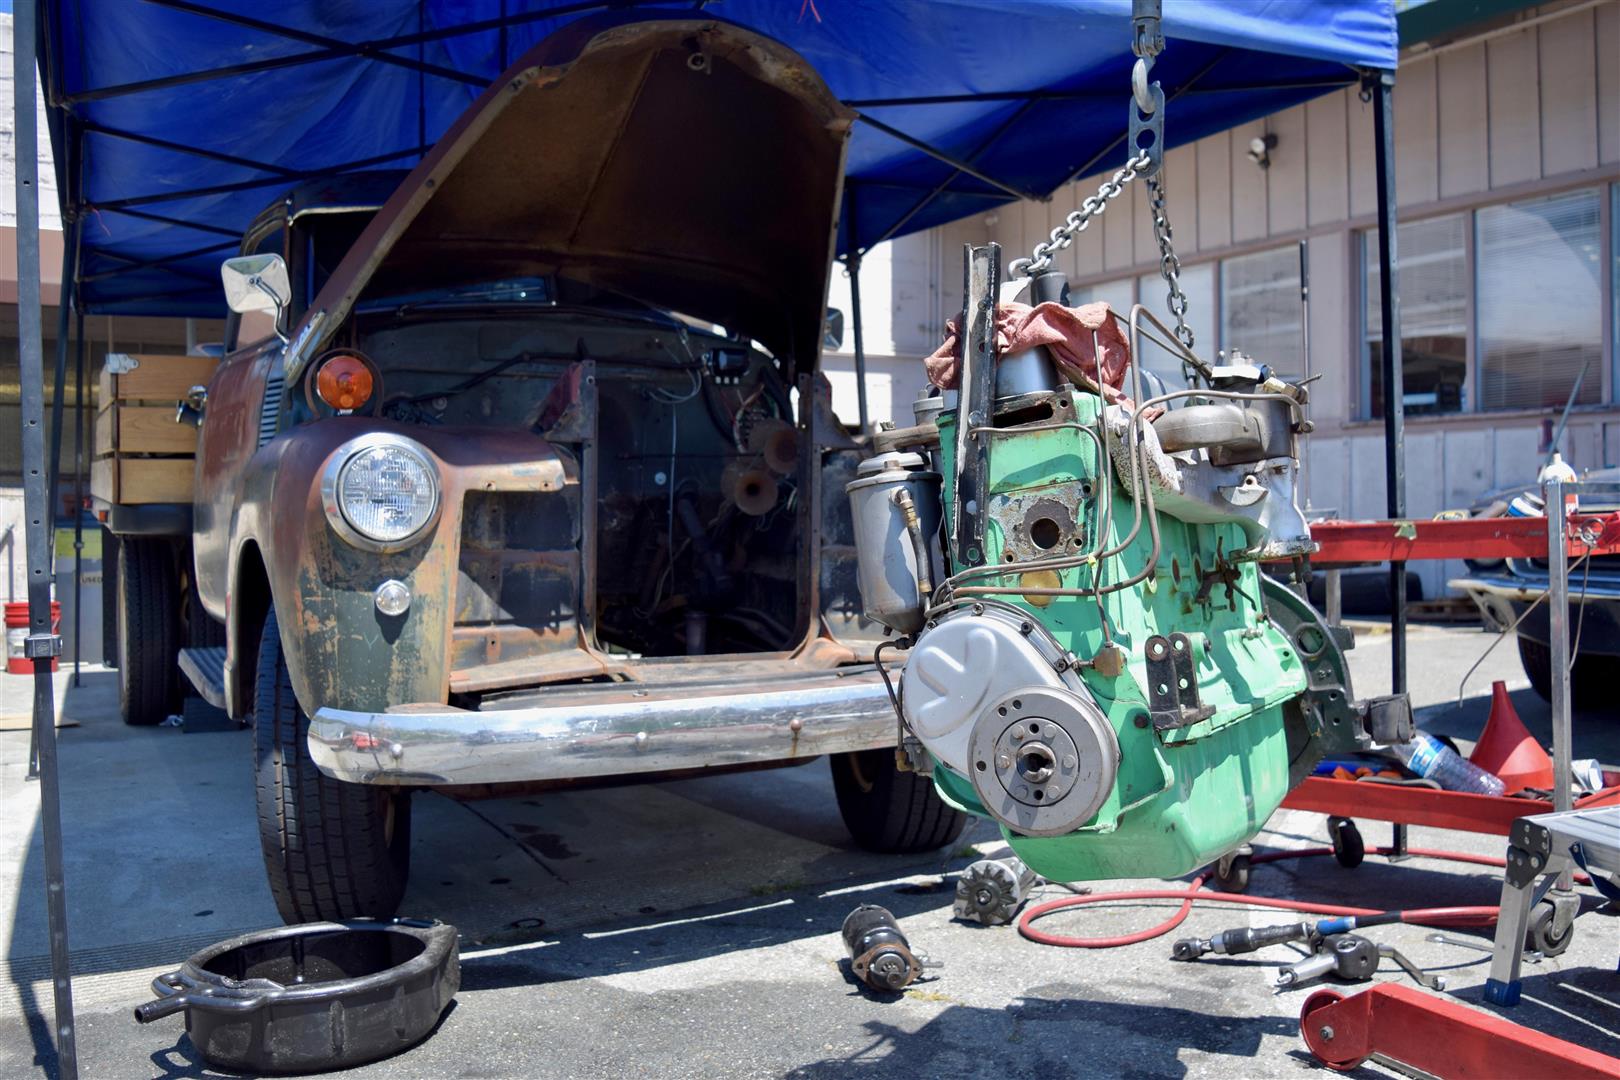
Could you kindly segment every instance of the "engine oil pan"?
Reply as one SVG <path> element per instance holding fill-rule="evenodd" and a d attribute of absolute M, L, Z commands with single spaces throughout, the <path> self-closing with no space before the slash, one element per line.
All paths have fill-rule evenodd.
<path fill-rule="evenodd" d="M 178 969 L 153 979 L 154 1000 L 135 1007 L 135 1019 L 144 1024 L 185 1009 L 187 1032 L 199 1053 L 211 1064 L 227 1070 L 257 1074 L 335 1070 L 367 1063 L 410 1047 L 429 1034 L 459 988 L 459 952 L 455 927 L 434 920 L 395 919 L 305 924 L 250 933 L 219 942 L 194 954 Z"/>

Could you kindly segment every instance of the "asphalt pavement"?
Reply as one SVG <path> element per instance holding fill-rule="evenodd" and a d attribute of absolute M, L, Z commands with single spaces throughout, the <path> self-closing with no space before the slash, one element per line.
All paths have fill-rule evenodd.
<path fill-rule="evenodd" d="M 985 928 L 951 921 L 955 877 L 973 858 L 1006 851 L 995 829 L 980 822 L 952 848 L 922 857 L 873 856 L 852 847 L 839 821 L 825 762 L 785 770 L 465 804 L 427 794 L 414 805 L 413 876 L 404 911 L 452 921 L 462 932 L 462 991 L 434 1034 L 413 1050 L 344 1075 L 371 1077 L 839 1077 L 1296 1076 L 1317 1071 L 1297 1035 L 1302 991 L 1272 989 L 1275 967 L 1297 957 L 1288 947 L 1185 965 L 1168 959 L 1172 937 L 1289 920 L 1278 912 L 1201 906 L 1174 936 L 1116 949 L 1079 951 L 1032 944 L 1009 927 Z M 278 922 L 263 879 L 254 820 L 248 734 L 124 728 L 117 720 L 115 674 L 87 668 L 80 686 L 60 688 L 63 714 L 80 726 L 60 729 L 68 899 L 83 1077 L 201 1077 L 213 1075 L 191 1047 L 179 1015 L 142 1028 L 130 1016 L 152 978 L 206 943 Z M 27 732 L 0 732 L 0 1076 L 55 1076 L 36 785 L 24 781 Z M 1526 966 L 1524 1003 L 1502 1014 L 1605 1053 L 1620 1055 L 1620 930 L 1613 913 L 1589 899 L 1568 953 Z M 1319 857 L 1257 867 L 1250 893 L 1383 908 L 1496 903 L 1500 877 L 1488 868 L 1417 859 L 1392 864 L 1372 856 L 1356 871 Z M 1496 638 L 1477 630 L 1417 627 L 1410 638 L 1411 688 L 1424 727 L 1467 743 L 1484 725 L 1491 679 L 1505 679 L 1525 723 L 1545 739 L 1549 709 L 1527 688 L 1511 638 L 1501 643 L 1457 696 L 1461 676 Z M 838 926 L 859 902 L 879 902 L 897 913 L 916 948 L 941 964 L 900 996 L 870 995 L 848 973 Z M 1478 1006 L 1489 957 L 1477 948 L 1426 941 L 1426 930 L 1398 925 L 1368 932 L 1449 977 L 1452 997 Z M 1168 917 L 1175 903 L 1140 902 L 1063 912 L 1042 924 L 1057 933 L 1122 934 Z M 1255 842 L 1262 849 L 1321 845 L 1327 836 L 1321 816 L 1284 810 Z M 1575 756 L 1620 762 L 1620 716 L 1578 715 Z M 1388 689 L 1389 636 L 1366 632 L 1350 656 L 1360 694 Z M 1411 844 L 1500 856 L 1502 838 L 1413 828 Z M 1 676 L 0 713 L 27 709 L 27 679 Z M 1368 843 L 1384 843 L 1386 825 L 1364 824 Z M 1094 888 L 1165 887 L 1163 882 L 1106 882 Z M 1405 979 L 1386 961 L 1378 979 Z M 1356 1074 L 1392 1075 L 1375 1062 Z"/>

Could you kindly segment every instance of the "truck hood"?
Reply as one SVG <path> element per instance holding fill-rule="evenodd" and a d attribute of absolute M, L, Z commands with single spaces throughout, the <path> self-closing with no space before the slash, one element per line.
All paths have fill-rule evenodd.
<path fill-rule="evenodd" d="M 334 335 L 358 300 L 480 280 L 557 273 L 728 327 L 808 371 L 818 353 L 842 182 L 844 150 L 854 114 L 834 97 L 807 61 L 777 42 L 711 17 L 629 22 L 580 20 L 537 45 L 480 96 L 399 186 L 328 280 L 293 334 L 286 365 L 293 374 Z"/>

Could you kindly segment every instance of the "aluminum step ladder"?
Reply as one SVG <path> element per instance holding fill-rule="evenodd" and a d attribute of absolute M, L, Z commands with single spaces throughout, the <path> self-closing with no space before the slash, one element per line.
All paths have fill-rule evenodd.
<path fill-rule="evenodd" d="M 1491 968 L 1484 995 L 1493 1005 L 1512 1006 L 1520 999 L 1520 972 L 1527 931 L 1531 928 L 1532 914 L 1561 875 L 1579 870 L 1589 875 L 1600 892 L 1612 899 L 1620 898 L 1620 889 L 1615 882 L 1620 876 L 1620 805 L 1549 813 L 1517 819 L 1511 829 Z M 1559 936 L 1572 932 L 1573 906 L 1553 905 L 1549 916 L 1565 925 L 1553 924 L 1552 931 Z"/>

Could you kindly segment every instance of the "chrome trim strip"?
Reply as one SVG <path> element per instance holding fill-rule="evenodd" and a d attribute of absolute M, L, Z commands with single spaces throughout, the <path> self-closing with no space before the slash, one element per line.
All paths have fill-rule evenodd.
<path fill-rule="evenodd" d="M 828 672 L 787 687 L 750 692 L 722 692 L 710 685 L 694 696 L 657 698 L 629 683 L 602 688 L 619 700 L 591 701 L 609 693 L 556 690 L 556 702 L 536 707 L 475 712 L 433 705 L 382 713 L 319 709 L 311 719 L 306 740 L 311 759 L 327 776 L 350 782 L 403 785 L 479 784 L 612 776 L 789 760 L 831 753 L 894 746 L 897 722 L 883 685 L 874 671 L 843 677 Z"/>
<path fill-rule="evenodd" d="M 1523 602 L 1533 601 L 1547 593 L 1546 583 L 1512 577 L 1494 578 L 1456 578 L 1448 581 L 1449 588 L 1496 596 Z M 1588 582 L 1583 596 L 1587 602 L 1620 601 L 1620 586 L 1595 578 Z M 1571 577 L 1569 603 L 1581 604 L 1583 595 L 1578 574 Z"/>

